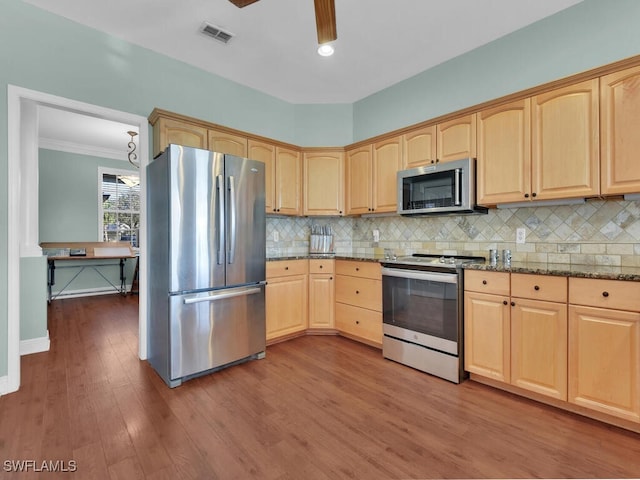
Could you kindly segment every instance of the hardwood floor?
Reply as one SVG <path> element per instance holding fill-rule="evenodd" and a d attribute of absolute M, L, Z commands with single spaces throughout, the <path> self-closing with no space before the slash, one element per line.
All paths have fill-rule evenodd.
<path fill-rule="evenodd" d="M 22 357 L 22 385 L 20 391 L 0 398 L 0 478 L 210 479 L 465 478 L 605 478 L 640 477 L 640 435 L 610 426 L 471 382 L 455 385 L 383 359 L 380 351 L 339 337 L 303 337 L 268 347 L 266 358 L 241 364 L 169 389 L 146 363 L 137 360 L 137 297 L 106 297 L 55 300 L 49 307 L 50 352 Z M 75 461 L 77 473 L 7 473 L 6 460 L 65 461 Z"/>

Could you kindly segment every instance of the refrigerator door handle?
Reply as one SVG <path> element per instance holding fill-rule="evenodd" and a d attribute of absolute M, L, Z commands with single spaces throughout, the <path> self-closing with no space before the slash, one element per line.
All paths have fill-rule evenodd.
<path fill-rule="evenodd" d="M 235 180 L 234 176 L 229 176 L 229 186 L 230 220 L 230 225 L 229 254 L 228 263 L 232 264 L 234 261 L 236 246 L 237 220 L 237 209 L 236 205 L 235 184 Z"/>
<path fill-rule="evenodd" d="M 185 305 L 205 302 L 211 302 L 223 299 L 249 295 L 259 293 L 261 292 L 261 288 L 257 287 L 250 287 L 252 288 L 233 289 L 232 291 L 228 291 L 214 292 L 206 296 L 202 297 L 196 297 L 186 298 L 182 301 Z"/>
<path fill-rule="evenodd" d="M 217 206 L 218 226 L 217 224 L 218 238 L 217 264 L 221 265 L 224 261 L 224 252 L 223 252 L 225 236 L 224 225 L 224 190 L 223 175 L 217 175 L 216 180 L 217 202 Z"/>

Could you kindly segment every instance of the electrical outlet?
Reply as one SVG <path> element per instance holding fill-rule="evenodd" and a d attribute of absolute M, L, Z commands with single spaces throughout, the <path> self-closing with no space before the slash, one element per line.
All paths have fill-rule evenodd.
<path fill-rule="evenodd" d="M 373 230 L 373 241 L 375 242 L 379 242 L 380 238 L 380 233 L 378 229 L 374 229 L 376 230 Z"/>
<path fill-rule="evenodd" d="M 273 241 L 275 242 L 279 242 L 279 231 L 275 230 L 274 229 L 273 236 Z"/>
<path fill-rule="evenodd" d="M 517 228 L 516 233 L 516 243 L 519 244 L 525 244 L 526 238 L 526 232 L 525 228 Z"/>

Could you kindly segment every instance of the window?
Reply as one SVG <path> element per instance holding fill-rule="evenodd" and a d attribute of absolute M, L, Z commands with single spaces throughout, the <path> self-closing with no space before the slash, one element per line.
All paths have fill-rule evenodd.
<path fill-rule="evenodd" d="M 134 171 L 99 168 L 99 235 L 102 241 L 126 241 L 131 243 L 132 247 L 139 247 L 140 216 L 140 181 L 138 172 Z"/>

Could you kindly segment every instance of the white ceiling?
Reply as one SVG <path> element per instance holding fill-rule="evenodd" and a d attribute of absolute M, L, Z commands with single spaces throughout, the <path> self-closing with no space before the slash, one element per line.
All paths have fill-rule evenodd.
<path fill-rule="evenodd" d="M 416 74 L 575 4 L 581 0 L 336 0 L 337 33 L 336 52 L 333 57 L 324 58 L 316 55 L 317 41 L 313 0 L 263 0 L 241 9 L 224 0 L 23 0 L 28 3 L 247 86 L 292 103 L 351 103 Z M 236 35 L 226 46 L 198 31 L 205 20 Z"/>
<path fill-rule="evenodd" d="M 23 0 L 38 7 L 195 66 L 291 103 L 351 103 L 443 62 L 575 4 L 580 0 L 335 0 L 338 36 L 335 55 L 327 58 L 316 55 L 317 42 L 313 0 L 263 0 L 241 9 L 224 0 Z M 126 160 L 126 148 L 130 137 L 125 133 L 134 127 L 41 106 L 40 115 L 40 147 Z M 225 45 L 199 32 L 205 20 L 236 35 Z"/>

